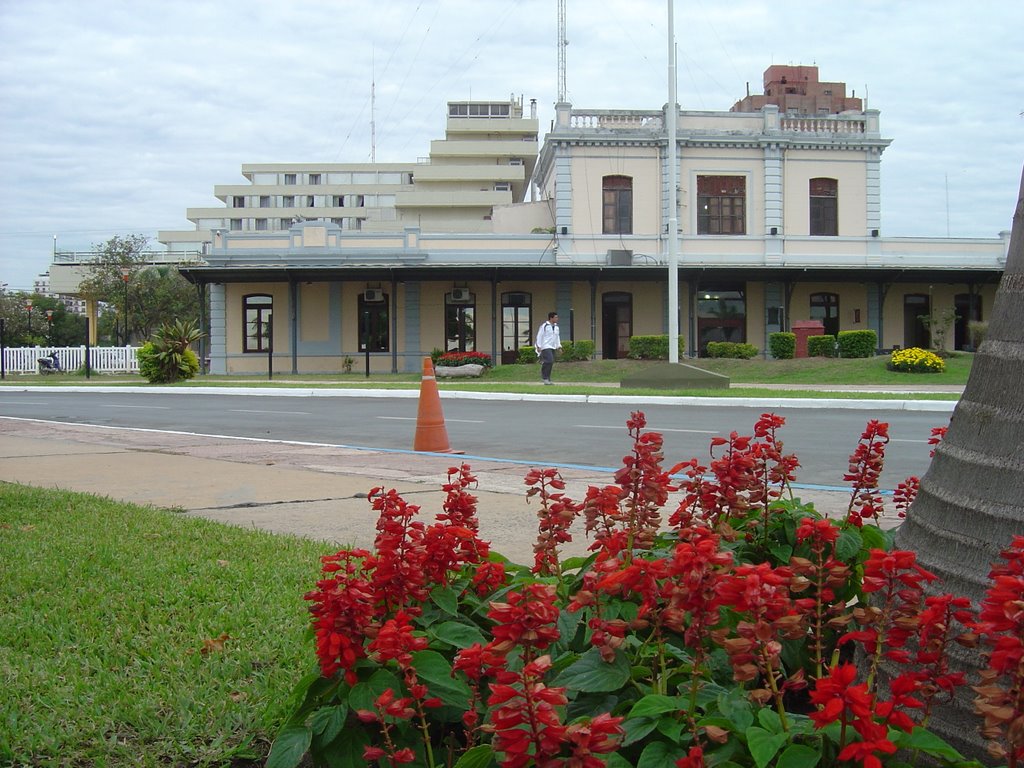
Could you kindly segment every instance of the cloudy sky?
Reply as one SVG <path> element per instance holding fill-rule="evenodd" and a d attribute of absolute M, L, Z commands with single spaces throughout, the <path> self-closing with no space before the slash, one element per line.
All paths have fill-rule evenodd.
<path fill-rule="evenodd" d="M 375 124 L 377 161 L 409 161 L 429 154 L 429 141 L 443 136 L 447 99 L 536 98 L 542 128 L 549 125 L 557 92 L 557 2 L 549 0 L 0 0 L 0 281 L 13 289 L 30 288 L 34 277 L 48 268 L 55 238 L 58 250 L 88 250 L 117 233 L 153 236 L 161 229 L 191 229 L 185 208 L 216 205 L 213 185 L 240 183 L 243 162 L 365 162 L 371 157 L 371 118 Z M 679 101 L 684 109 L 726 110 L 747 91 L 761 93 L 764 68 L 774 64 L 817 64 L 822 80 L 842 81 L 881 113 L 882 134 L 895 141 L 882 157 L 883 236 L 993 237 L 1009 228 L 1024 161 L 1024 4 L 1018 0 L 869 0 L 813 3 L 806 0 L 675 0 Z M 667 100 L 667 0 L 567 0 L 567 89 L 570 102 L 581 108 L 659 109 Z M 375 108 L 371 109 L 371 81 L 376 83 Z"/>

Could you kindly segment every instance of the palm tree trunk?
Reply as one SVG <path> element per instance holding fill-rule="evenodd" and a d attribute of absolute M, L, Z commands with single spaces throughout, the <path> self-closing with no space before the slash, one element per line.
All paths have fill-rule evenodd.
<path fill-rule="evenodd" d="M 953 414 L 949 429 L 921 483 L 920 493 L 896 535 L 896 547 L 916 551 L 920 564 L 943 579 L 939 590 L 969 597 L 977 608 L 987 587 L 989 571 L 1014 534 L 1024 533 L 1024 174 L 1014 216 L 1006 268 L 996 296 L 985 339 L 976 355 L 965 392 Z M 959 690 L 956 699 L 934 715 L 930 727 L 963 751 L 984 762 L 986 758 L 973 707 L 974 692 L 967 685 Z M 976 684 L 980 662 L 978 650 L 963 651 L 955 661 L 967 672 L 970 684 Z"/>

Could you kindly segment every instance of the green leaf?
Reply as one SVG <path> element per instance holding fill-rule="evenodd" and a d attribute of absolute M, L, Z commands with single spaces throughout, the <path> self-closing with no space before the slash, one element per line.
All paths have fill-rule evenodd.
<path fill-rule="evenodd" d="M 345 703 L 340 705 L 322 708 L 316 712 L 310 722 L 310 726 L 320 742 L 326 744 L 334 740 L 344 725 L 348 711 L 348 707 Z"/>
<path fill-rule="evenodd" d="M 458 593 L 449 587 L 435 587 L 431 592 L 430 597 L 432 601 L 443 611 L 448 614 L 454 616 L 458 616 Z"/>
<path fill-rule="evenodd" d="M 298 765 L 309 748 L 312 741 L 312 729 L 304 726 L 287 726 L 280 731 L 274 742 L 266 763 L 266 768 L 293 768 Z"/>
<path fill-rule="evenodd" d="M 667 712 L 677 712 L 685 707 L 685 700 L 679 697 L 672 697 L 656 694 L 649 694 L 637 701 L 629 712 L 629 717 L 654 717 Z"/>
<path fill-rule="evenodd" d="M 658 721 L 651 718 L 631 718 L 625 720 L 622 724 L 624 734 L 622 746 L 626 746 L 638 742 L 655 730 Z"/>
<path fill-rule="evenodd" d="M 793 552 L 793 547 L 786 544 L 775 544 L 770 549 L 772 556 L 776 562 L 783 564 L 788 564 Z"/>
<path fill-rule="evenodd" d="M 495 764 L 492 747 L 488 744 L 483 744 L 475 747 L 464 753 L 455 764 L 454 768 L 486 768 Z"/>
<path fill-rule="evenodd" d="M 676 745 L 661 741 L 655 741 L 648 744 L 644 749 L 637 763 L 637 768 L 665 768 L 674 764 L 676 760 L 686 756 L 686 752 Z"/>
<path fill-rule="evenodd" d="M 717 702 L 719 712 L 733 723 L 736 730 L 742 732 L 753 724 L 754 716 L 750 702 L 743 696 L 741 690 L 737 688 L 725 694 L 719 696 Z"/>
<path fill-rule="evenodd" d="M 632 764 L 617 752 L 610 755 L 606 763 L 607 768 L 633 768 Z"/>
<path fill-rule="evenodd" d="M 604 662 L 597 648 L 591 648 L 559 675 L 552 684 L 556 686 L 564 686 L 572 690 L 584 692 L 601 692 L 618 690 L 630 680 L 630 668 L 628 660 L 623 652 L 617 651 L 613 662 Z"/>
<path fill-rule="evenodd" d="M 329 768 L 366 768 L 366 761 L 362 759 L 363 750 L 370 744 L 370 735 L 361 727 L 352 727 L 343 729 L 339 737 L 320 753 Z"/>
<path fill-rule="evenodd" d="M 476 626 L 454 621 L 447 621 L 428 628 L 428 633 L 447 644 L 462 649 L 467 648 L 476 643 L 482 644 L 486 642 L 482 632 Z"/>
<path fill-rule="evenodd" d="M 773 734 L 762 728 L 752 725 L 746 732 L 748 748 L 757 768 L 765 768 L 778 752 L 787 739 L 786 734 Z"/>
<path fill-rule="evenodd" d="M 776 734 L 784 732 L 781 721 L 781 718 L 775 710 L 767 708 L 761 708 L 757 714 L 757 719 L 764 728 L 771 733 Z"/>
<path fill-rule="evenodd" d="M 863 547 L 863 539 L 858 529 L 850 527 L 841 531 L 835 545 L 835 554 L 838 559 L 844 562 L 848 563 L 854 560 Z"/>
<path fill-rule="evenodd" d="M 821 757 L 821 752 L 806 745 L 792 744 L 782 752 L 776 765 L 776 768 L 812 768 L 818 764 Z"/>
<path fill-rule="evenodd" d="M 413 665 L 421 682 L 426 684 L 431 695 L 437 697 L 446 705 L 458 708 L 463 711 L 468 708 L 471 693 L 469 687 L 460 679 L 452 678 L 452 668 L 448 661 L 440 653 L 430 650 L 424 650 L 413 654 Z"/>
<path fill-rule="evenodd" d="M 389 671 L 381 669 L 375 672 L 367 681 L 358 683 L 350 691 L 348 700 L 350 707 L 354 710 L 374 710 L 374 701 L 386 690 L 390 689 L 400 696 L 403 690 L 401 683 L 397 677 Z"/>
<path fill-rule="evenodd" d="M 951 760 L 963 760 L 964 756 L 940 737 L 924 728 L 917 726 L 910 733 L 899 732 L 890 736 L 898 747 L 923 751 L 930 755 L 945 758 Z"/>
<path fill-rule="evenodd" d="M 870 525 L 866 525 L 861 528 L 861 534 L 865 549 L 890 549 L 888 539 L 878 526 Z"/>

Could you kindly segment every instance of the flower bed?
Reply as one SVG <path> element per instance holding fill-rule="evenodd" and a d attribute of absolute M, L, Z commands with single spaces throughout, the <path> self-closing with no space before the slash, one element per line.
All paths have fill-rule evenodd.
<path fill-rule="evenodd" d="M 908 349 L 894 350 L 891 354 L 890 360 L 887 366 L 889 370 L 917 373 L 940 373 L 945 371 L 945 362 L 937 355 L 929 351 L 913 347 Z"/>
<path fill-rule="evenodd" d="M 308 594 L 319 665 L 299 686 L 294 714 L 273 745 L 269 768 L 297 765 L 307 752 L 318 765 L 582 768 L 872 766 L 906 766 L 897 751 L 917 753 L 945 765 L 973 765 L 926 729 L 931 708 L 967 682 L 947 666 L 947 649 L 953 641 L 989 648 L 989 667 L 977 701 L 993 756 L 1016 766 L 1024 757 L 1021 740 L 1024 637 L 1024 536 L 1015 538 L 991 573 L 995 582 L 976 618 L 966 600 L 949 595 L 925 596 L 924 586 L 936 578 L 916 564 L 913 552 L 892 551 L 891 534 L 878 526 L 883 501 L 878 486 L 888 436 L 886 423 L 870 421 L 850 459 L 851 498 L 846 520 L 830 520 L 793 498 L 789 486 L 800 463 L 782 449 L 782 418 L 763 414 L 751 435 L 714 439 L 708 465 L 692 460 L 664 469 L 660 434 L 646 431 L 644 414 L 635 412 L 626 424 L 633 443 L 612 486 L 590 488 L 583 500 L 569 499 L 557 470 L 534 469 L 526 476 L 527 496 L 538 503 L 539 532 L 532 568 L 506 561 L 478 536 L 473 476 L 468 464 L 449 468 L 443 510 L 430 525 L 394 491 L 375 487 L 368 496 L 379 519 L 374 550 L 345 549 L 323 559 L 322 578 Z M 558 553 L 578 515 L 593 541 L 590 557 L 563 559 Z M 909 478 L 898 490 L 898 509 L 913 501 L 917 479 Z M 888 687 L 878 684 L 881 659 L 897 668 Z M 670 494 L 679 491 L 679 502 L 663 521 Z M 856 646 L 863 649 L 864 664 L 849 661 Z M 935 429 L 930 442 L 937 443 L 945 430 Z"/>
<path fill-rule="evenodd" d="M 448 352 L 437 355 L 433 360 L 434 366 L 456 367 L 468 364 L 482 365 L 486 368 L 490 368 L 493 364 L 491 356 L 485 353 L 479 352 Z"/>

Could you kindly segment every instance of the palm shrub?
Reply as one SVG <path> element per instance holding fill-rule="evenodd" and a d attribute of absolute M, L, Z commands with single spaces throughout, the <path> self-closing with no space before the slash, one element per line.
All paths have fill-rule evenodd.
<path fill-rule="evenodd" d="M 796 337 L 794 333 L 790 332 L 777 332 L 769 334 L 769 351 L 774 359 L 793 359 L 795 355 Z"/>
<path fill-rule="evenodd" d="M 204 336 L 193 322 L 177 320 L 162 326 L 153 334 L 153 339 L 142 346 L 137 353 L 141 374 L 151 383 L 169 383 L 193 378 L 199 372 L 199 362 L 195 352 L 189 347 Z"/>

